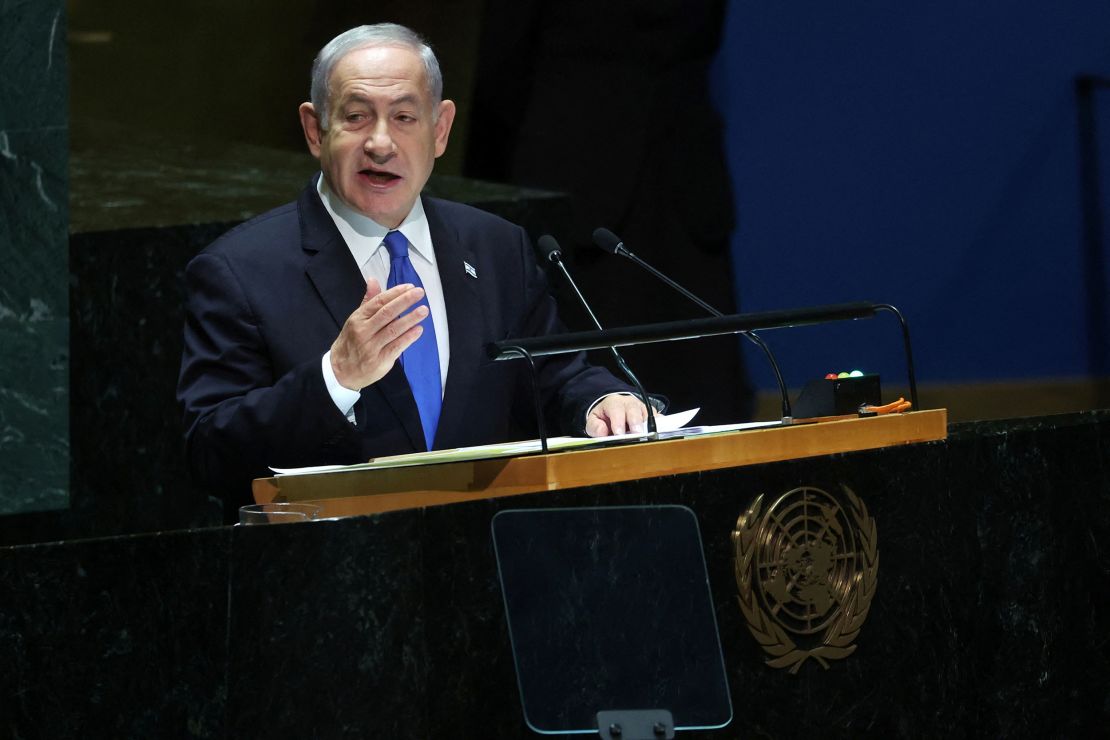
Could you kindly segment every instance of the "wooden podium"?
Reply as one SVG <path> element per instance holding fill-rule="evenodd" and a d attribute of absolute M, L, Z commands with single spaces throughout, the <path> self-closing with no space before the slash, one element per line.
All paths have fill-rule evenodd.
<path fill-rule="evenodd" d="M 280 501 L 317 503 L 322 506 L 321 517 L 350 516 L 524 494 L 765 463 L 946 439 L 948 414 L 942 409 L 864 418 L 854 418 L 763 428 L 700 436 L 535 455 L 414 466 L 277 476 L 253 481 L 254 498 L 259 504 Z"/>

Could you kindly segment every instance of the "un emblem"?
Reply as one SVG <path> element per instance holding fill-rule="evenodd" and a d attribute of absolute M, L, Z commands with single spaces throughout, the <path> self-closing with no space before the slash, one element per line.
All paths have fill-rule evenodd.
<path fill-rule="evenodd" d="M 763 495 L 758 496 L 747 511 L 739 517 L 733 534 L 734 564 L 740 607 L 752 634 L 768 654 L 767 665 L 796 672 L 809 657 L 827 669 L 830 661 L 845 658 L 856 650 L 855 641 L 866 618 L 877 586 L 878 557 L 876 524 L 861 500 L 846 486 L 840 498 L 815 487 L 802 487 L 789 491 L 763 511 Z"/>

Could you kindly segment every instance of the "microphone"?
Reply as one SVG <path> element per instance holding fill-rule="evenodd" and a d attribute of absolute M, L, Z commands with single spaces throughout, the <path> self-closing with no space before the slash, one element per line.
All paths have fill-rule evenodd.
<path fill-rule="evenodd" d="M 602 250 L 630 260 L 693 302 L 712 316 L 721 317 L 722 313 L 627 249 L 622 240 L 609 230 L 603 227 L 595 229 L 593 236 L 594 243 Z M 793 417 L 787 389 L 778 365 L 770 348 L 754 331 L 739 332 L 759 347 L 765 354 L 774 373 L 780 389 L 783 422 L 788 423 Z"/>
<path fill-rule="evenodd" d="M 539 237 L 537 245 L 548 261 L 558 266 L 566 278 L 583 307 L 598 330 L 603 330 L 602 326 L 578 287 L 562 259 L 562 254 L 559 244 L 552 236 L 546 234 Z M 610 345 L 609 349 L 618 365 L 623 372 L 637 390 L 641 399 L 645 404 L 647 416 L 647 432 L 653 436 L 657 435 L 657 427 L 655 419 L 655 411 L 650 399 L 643 386 L 615 347 Z"/>

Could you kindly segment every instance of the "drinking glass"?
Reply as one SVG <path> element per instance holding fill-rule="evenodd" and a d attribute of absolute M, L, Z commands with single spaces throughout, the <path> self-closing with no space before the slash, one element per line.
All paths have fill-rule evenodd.
<path fill-rule="evenodd" d="M 255 504 L 239 507 L 239 525 L 248 525 L 303 522 L 317 519 L 321 509 L 320 505 L 298 502 Z"/>

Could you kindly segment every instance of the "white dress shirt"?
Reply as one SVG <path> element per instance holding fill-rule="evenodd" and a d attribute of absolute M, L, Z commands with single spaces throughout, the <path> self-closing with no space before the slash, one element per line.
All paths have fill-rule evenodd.
<path fill-rule="evenodd" d="M 430 309 L 430 317 L 434 324 L 440 367 L 441 395 L 445 384 L 450 360 L 448 322 L 442 286 L 428 224 L 421 200 L 418 198 L 409 214 L 397 228 L 410 243 L 409 258 L 423 285 Z M 390 256 L 383 239 L 390 229 L 354 211 L 329 190 L 322 175 L 318 181 L 317 189 L 323 204 L 343 238 L 362 274 L 364 281 L 374 277 L 384 291 L 386 287 L 390 268 Z M 328 392 L 338 408 L 353 422 L 353 407 L 359 398 L 359 392 L 343 387 L 335 377 L 331 364 L 329 351 L 322 357 L 321 368 Z"/>

